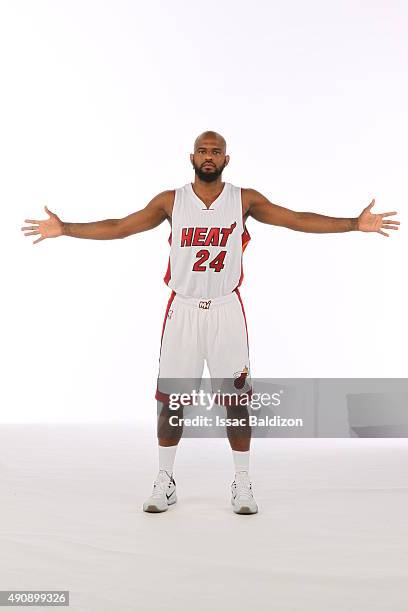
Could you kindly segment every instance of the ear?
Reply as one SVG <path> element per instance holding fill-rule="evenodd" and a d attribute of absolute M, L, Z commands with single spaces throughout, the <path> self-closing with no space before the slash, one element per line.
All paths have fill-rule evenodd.
<path fill-rule="evenodd" d="M 190 161 L 192 165 L 193 163 L 193 154 L 190 154 Z"/>
<path fill-rule="evenodd" d="M 230 160 L 230 156 L 228 155 L 226 155 L 225 158 L 225 165 L 227 166 Z"/>

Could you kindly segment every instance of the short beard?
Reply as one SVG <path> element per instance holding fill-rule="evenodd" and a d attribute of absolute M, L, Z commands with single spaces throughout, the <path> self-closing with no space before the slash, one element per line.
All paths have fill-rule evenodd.
<path fill-rule="evenodd" d="M 206 172 L 202 170 L 202 169 L 195 165 L 194 161 L 193 160 L 192 164 L 196 174 L 200 180 L 201 180 L 208 183 L 216 181 L 218 178 L 222 173 L 225 167 L 226 163 L 224 162 L 223 166 L 220 168 L 215 168 L 214 171 L 210 172 Z"/>

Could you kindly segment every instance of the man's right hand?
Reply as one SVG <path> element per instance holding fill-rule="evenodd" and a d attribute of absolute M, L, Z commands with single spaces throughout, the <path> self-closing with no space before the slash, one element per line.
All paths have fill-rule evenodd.
<path fill-rule="evenodd" d="M 32 243 L 35 244 L 46 238 L 51 238 L 59 236 L 63 234 L 63 223 L 57 215 L 49 210 L 46 205 L 43 207 L 50 218 L 46 220 L 39 220 L 25 219 L 25 223 L 36 224 L 34 225 L 22 227 L 21 230 L 25 232 L 24 236 L 39 235 L 41 236 Z"/>
<path fill-rule="evenodd" d="M 144 208 L 119 219 L 108 219 L 92 222 L 78 223 L 62 222 L 59 217 L 45 206 L 45 210 L 51 218 L 43 221 L 26 219 L 25 223 L 32 223 L 36 225 L 21 228 L 27 236 L 40 234 L 39 238 L 32 243 L 35 244 L 46 238 L 56 237 L 62 235 L 77 238 L 107 240 L 123 238 L 134 234 L 152 229 L 162 223 L 166 218 L 170 220 L 172 216 L 172 210 L 175 197 L 175 190 L 167 190 L 155 196 Z"/>

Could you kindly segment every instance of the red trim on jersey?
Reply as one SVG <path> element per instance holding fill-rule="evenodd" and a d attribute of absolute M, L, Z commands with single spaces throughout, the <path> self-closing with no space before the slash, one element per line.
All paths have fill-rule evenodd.
<path fill-rule="evenodd" d="M 241 236 L 242 238 L 242 255 L 245 250 L 248 244 L 251 239 L 251 237 L 245 225 L 244 226 L 244 230 Z M 241 256 L 241 272 L 240 276 L 239 281 L 236 288 L 240 287 L 242 283 L 244 276 L 242 258 Z"/>
<path fill-rule="evenodd" d="M 164 282 L 168 285 L 171 278 L 171 277 L 170 256 L 171 255 L 169 255 L 167 271 L 164 277 Z M 172 238 L 172 231 L 169 236 L 168 241 L 171 248 Z"/>
<path fill-rule="evenodd" d="M 244 231 L 242 234 L 242 250 L 244 251 L 251 238 L 251 237 L 246 227 L 246 225 L 244 225 Z"/>
<path fill-rule="evenodd" d="M 244 317 L 246 331 L 248 348 L 249 348 L 248 333 L 247 323 L 246 318 L 245 312 L 242 300 L 238 287 L 234 289 L 241 304 L 242 310 Z"/>

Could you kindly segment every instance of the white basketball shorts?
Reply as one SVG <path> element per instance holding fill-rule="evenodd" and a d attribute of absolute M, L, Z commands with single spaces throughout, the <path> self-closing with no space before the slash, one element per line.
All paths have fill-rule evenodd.
<path fill-rule="evenodd" d="M 225 383 L 223 391 L 233 390 L 236 395 L 244 392 L 251 396 L 249 351 L 247 325 L 244 309 L 238 287 L 232 293 L 219 297 L 206 300 L 182 296 L 172 291 L 166 309 L 162 331 L 157 384 L 155 398 L 164 403 L 168 402 L 170 393 L 175 393 L 174 385 L 181 384 L 177 392 L 184 393 L 200 388 L 205 360 L 211 377 L 213 393 L 218 392 L 220 379 Z"/>

